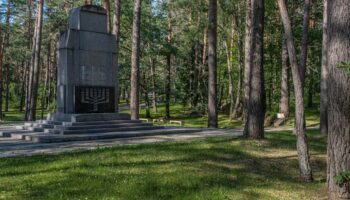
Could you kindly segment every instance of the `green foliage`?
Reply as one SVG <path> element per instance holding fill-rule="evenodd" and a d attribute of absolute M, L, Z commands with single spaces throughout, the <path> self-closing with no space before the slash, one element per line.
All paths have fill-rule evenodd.
<path fill-rule="evenodd" d="M 344 71 L 348 76 L 350 79 L 350 61 L 345 61 L 341 62 L 341 63 L 338 68 L 343 69 L 341 70 L 345 70 Z"/>
<path fill-rule="evenodd" d="M 347 183 L 350 183 L 350 171 L 344 171 L 340 173 L 338 174 L 340 175 L 335 176 L 334 179 L 336 183 L 337 184 L 341 186 L 342 186 Z"/>

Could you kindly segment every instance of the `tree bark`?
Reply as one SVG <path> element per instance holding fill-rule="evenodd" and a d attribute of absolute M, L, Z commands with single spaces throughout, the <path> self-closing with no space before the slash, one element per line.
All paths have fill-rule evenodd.
<path fill-rule="evenodd" d="M 170 104 L 171 86 L 171 66 L 172 52 L 169 50 L 168 54 L 167 52 L 166 61 L 167 65 L 166 69 L 165 86 L 165 97 L 166 95 L 165 104 L 165 117 L 166 119 L 170 119 Z M 172 15 L 170 7 L 168 9 L 168 29 L 167 42 L 169 46 L 172 44 L 172 24 L 171 19 L 172 21 Z M 168 3 L 169 7 L 171 5 L 171 1 L 169 0 Z"/>
<path fill-rule="evenodd" d="M 229 100 L 230 106 L 229 117 L 231 121 L 233 118 L 233 113 L 234 99 L 233 92 L 234 94 L 233 87 L 233 83 L 232 70 L 231 55 L 227 44 L 227 40 L 225 38 L 224 45 L 224 46 L 226 53 L 227 66 L 227 70 L 229 81 Z"/>
<path fill-rule="evenodd" d="M 21 93 L 19 107 L 19 111 L 22 112 L 23 110 L 23 104 L 25 100 L 25 92 L 27 76 L 27 69 L 23 60 L 21 66 L 22 71 L 21 84 Z"/>
<path fill-rule="evenodd" d="M 3 56 L 4 50 L 3 37 L 1 32 L 1 28 L 0 30 L 0 120 L 4 119 L 3 118 L 3 112 L 2 107 L 3 103 L 2 101 L 3 85 Z"/>
<path fill-rule="evenodd" d="M 239 70 L 239 76 L 238 81 L 237 92 L 236 97 L 235 104 L 233 112 L 233 117 L 236 118 L 238 117 L 238 110 L 241 104 L 241 92 L 242 88 L 243 74 L 243 67 L 244 63 L 243 58 L 243 42 L 241 36 L 239 36 L 238 45 L 238 58 L 239 62 L 238 64 Z"/>
<path fill-rule="evenodd" d="M 7 2 L 6 20 L 6 29 L 4 43 L 5 43 L 4 50 L 5 52 L 5 48 L 9 48 L 10 46 L 10 25 L 11 7 L 11 1 L 9 0 Z M 10 93 L 9 89 L 11 73 L 10 70 L 10 60 L 7 60 L 6 64 L 5 62 L 6 76 L 6 80 L 5 105 L 5 112 L 8 112 L 9 108 L 9 93 Z"/>
<path fill-rule="evenodd" d="M 324 14 L 323 15 L 323 27 L 322 56 L 321 77 L 320 101 L 320 132 L 324 134 L 327 134 L 328 130 L 328 122 L 327 115 L 328 105 L 327 84 L 328 73 L 327 69 L 327 65 L 328 39 L 328 17 L 327 12 L 328 14 L 328 1 L 330 0 L 323 0 L 324 9 L 323 10 Z"/>
<path fill-rule="evenodd" d="M 157 101 L 156 85 L 155 72 L 155 63 L 154 58 L 150 57 L 151 76 L 152 80 L 152 97 L 153 95 L 152 102 L 153 106 L 153 110 L 156 114 L 158 112 Z"/>
<path fill-rule="evenodd" d="M 39 0 L 37 10 L 37 15 L 36 28 L 34 40 L 33 45 L 32 61 L 31 64 L 32 72 L 31 77 L 32 75 L 32 80 L 30 84 L 32 85 L 30 93 L 31 93 L 30 98 L 30 109 L 28 121 L 35 121 L 36 117 L 36 113 L 37 99 L 39 80 L 40 66 L 40 62 L 41 40 L 42 29 L 43 17 L 43 10 L 44 0 Z"/>
<path fill-rule="evenodd" d="M 289 116 L 289 70 L 290 66 L 289 62 L 287 46 L 286 45 L 286 41 L 284 37 L 283 36 L 282 47 L 282 68 L 281 87 L 281 94 L 279 108 L 279 113 L 283 113 L 286 118 Z"/>
<path fill-rule="evenodd" d="M 313 97 L 314 91 L 313 86 L 314 88 L 314 82 L 313 75 L 310 71 L 309 77 L 310 75 L 309 80 L 310 78 L 309 82 L 308 91 L 308 95 L 307 104 L 308 108 L 312 108 L 313 104 Z"/>
<path fill-rule="evenodd" d="M 169 53 L 166 58 L 167 67 L 166 68 L 165 86 L 165 93 L 166 97 L 165 102 L 165 117 L 166 119 L 170 119 L 170 102 L 171 84 L 171 56 Z"/>
<path fill-rule="evenodd" d="M 310 18 L 310 11 L 311 1 L 313 0 L 304 0 L 303 22 L 302 37 L 301 43 L 300 60 L 300 64 L 299 62 L 300 67 L 301 79 L 304 87 L 306 71 L 307 67 L 306 68 L 307 63 L 308 49 L 308 43 Z"/>
<path fill-rule="evenodd" d="M 105 8 L 107 16 L 107 29 L 108 33 L 111 33 L 111 21 L 110 6 L 110 1 L 108 0 L 103 0 L 103 7 Z"/>
<path fill-rule="evenodd" d="M 115 0 L 114 9 L 114 19 L 113 32 L 115 36 L 116 40 L 116 56 L 115 60 L 117 68 L 117 72 L 118 74 L 119 64 L 119 52 L 120 34 L 120 25 L 121 7 L 121 0 Z M 116 89 L 115 93 L 116 101 L 116 106 L 115 111 L 118 112 L 119 112 L 119 99 L 120 95 L 119 86 L 119 78 L 117 78 L 116 81 Z"/>
<path fill-rule="evenodd" d="M 25 107 L 25 120 L 28 120 L 29 112 L 30 98 L 31 80 L 32 72 L 30 64 L 31 64 L 30 62 L 26 62 L 27 74 L 26 83 L 26 87 L 25 92 L 26 90 Z M 28 16 L 27 17 L 27 46 L 28 50 L 31 50 L 32 46 L 32 36 L 33 38 L 32 31 L 32 0 L 28 0 L 27 3 Z"/>
<path fill-rule="evenodd" d="M 302 83 L 304 88 L 305 77 L 306 71 L 307 56 L 308 44 L 308 36 L 309 28 L 310 4 L 310 0 L 304 0 L 304 7 L 303 26 L 302 39 L 300 61 L 300 70 L 299 70 Z"/>
<path fill-rule="evenodd" d="M 288 50 L 289 59 L 292 69 L 292 74 L 295 93 L 295 131 L 297 138 L 297 148 L 299 164 L 300 173 L 301 177 L 306 181 L 312 181 L 313 179 L 312 174 L 307 143 L 307 139 L 304 126 L 304 120 L 305 116 L 304 107 L 304 103 L 303 86 L 300 75 L 301 75 L 300 71 L 300 67 L 297 60 L 296 55 L 292 32 L 291 24 L 285 2 L 285 0 L 277 0 L 282 20 L 284 28 L 284 33 Z"/>
<path fill-rule="evenodd" d="M 47 106 L 46 101 L 47 103 L 48 93 L 48 89 L 50 76 L 51 60 L 51 40 L 50 38 L 48 44 L 47 48 L 48 52 L 47 59 L 46 67 L 45 78 L 44 88 L 41 105 L 41 119 L 45 118 L 44 117 L 44 110 Z"/>
<path fill-rule="evenodd" d="M 130 101 L 131 119 L 135 120 L 139 119 L 139 84 L 140 72 L 139 68 L 140 64 L 140 35 L 141 13 L 141 0 L 134 0 L 134 11 L 133 24 L 132 45 L 132 61 L 131 68 L 131 88 Z"/>
<path fill-rule="evenodd" d="M 241 23 L 238 17 L 235 18 L 236 22 L 235 25 L 237 30 L 238 36 L 237 42 L 238 52 L 238 69 L 239 71 L 237 91 L 234 109 L 233 112 L 233 117 L 236 118 L 238 117 L 238 110 L 240 105 L 241 99 L 241 94 L 243 75 L 243 67 L 244 63 L 243 58 L 243 44 L 241 30 L 238 28 Z"/>
<path fill-rule="evenodd" d="M 208 21 L 209 19 L 208 36 L 208 68 L 209 72 L 208 81 L 208 128 L 217 128 L 218 126 L 217 100 L 217 0 L 209 0 Z"/>
<path fill-rule="evenodd" d="M 251 69 L 250 91 L 248 105 L 248 136 L 253 138 L 258 139 L 264 138 L 264 122 L 266 105 L 265 98 L 264 75 L 263 63 L 264 61 L 264 53 L 263 49 L 264 45 L 264 0 L 252 0 L 252 44 L 251 55 L 254 55 L 251 59 L 252 64 Z"/>
<path fill-rule="evenodd" d="M 203 39 L 203 46 L 202 59 L 202 63 L 200 73 L 200 77 L 201 81 L 199 81 L 199 87 L 198 85 L 199 91 L 199 95 L 201 100 L 201 104 L 204 105 L 205 103 L 206 95 L 206 91 L 208 90 L 206 82 L 207 78 L 207 49 L 208 43 L 207 45 L 208 35 L 208 27 L 206 26 L 204 30 Z"/>
<path fill-rule="evenodd" d="M 350 75 L 346 73 L 344 69 L 339 68 L 343 62 L 350 60 L 350 39 L 349 35 L 350 29 L 350 5 L 348 0 L 334 0 L 332 1 L 328 1 L 328 10 L 327 14 L 329 19 L 327 28 L 328 38 L 327 69 L 328 73 L 327 82 L 328 89 L 327 91 L 329 100 L 328 109 L 328 143 L 327 176 L 329 199 L 350 199 L 350 183 L 349 181 L 343 185 L 336 184 L 334 177 L 339 175 L 342 172 L 350 172 L 350 86 Z"/>
<path fill-rule="evenodd" d="M 246 0 L 246 17 L 245 38 L 245 58 L 244 79 L 244 105 L 243 120 L 245 124 L 244 132 L 244 136 L 248 137 L 248 123 L 249 119 L 248 112 L 248 108 L 250 92 L 251 78 L 251 69 L 252 61 L 251 63 L 252 51 L 252 9 L 251 0 Z"/>

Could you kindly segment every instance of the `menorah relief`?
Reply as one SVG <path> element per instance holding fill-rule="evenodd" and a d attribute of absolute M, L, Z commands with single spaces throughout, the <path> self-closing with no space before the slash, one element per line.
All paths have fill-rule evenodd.
<path fill-rule="evenodd" d="M 83 87 L 79 86 L 81 87 L 76 87 L 76 111 L 79 113 L 94 113 L 109 112 L 113 112 L 114 110 L 114 88 L 112 87 Z"/>

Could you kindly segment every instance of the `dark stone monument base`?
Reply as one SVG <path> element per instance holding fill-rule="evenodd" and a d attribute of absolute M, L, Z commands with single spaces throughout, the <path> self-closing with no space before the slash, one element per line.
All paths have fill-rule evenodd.
<path fill-rule="evenodd" d="M 47 119 L 47 120 L 51 121 L 68 122 L 80 122 L 99 121 L 103 121 L 122 120 L 130 120 L 130 116 L 129 114 L 111 113 L 99 113 L 79 114 L 70 114 L 62 113 L 56 112 L 58 113 L 52 113 L 48 114 Z"/>

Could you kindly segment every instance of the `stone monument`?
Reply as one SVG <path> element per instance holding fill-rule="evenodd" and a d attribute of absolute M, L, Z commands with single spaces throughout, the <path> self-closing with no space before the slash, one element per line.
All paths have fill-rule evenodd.
<path fill-rule="evenodd" d="M 131 120 L 129 114 L 119 114 L 116 108 L 116 98 L 118 82 L 117 83 L 116 44 L 115 37 L 107 32 L 107 19 L 106 12 L 102 7 L 91 5 L 86 5 L 74 9 L 70 12 L 69 27 L 67 31 L 61 33 L 58 48 L 58 66 L 57 99 L 58 109 L 56 113 L 49 114 L 46 120 L 39 120 L 35 122 L 27 122 L 22 126 L 17 126 L 15 130 L 0 130 L 0 137 L 9 137 L 16 139 L 45 143 L 121 138 L 141 137 L 156 135 L 198 132 L 202 130 L 183 128 L 167 128 L 163 126 L 155 126 L 151 123 L 144 123 L 140 120 Z"/>
<path fill-rule="evenodd" d="M 86 5 L 71 10 L 69 18 L 69 29 L 61 33 L 58 45 L 58 69 L 57 92 L 57 112 L 48 116 L 54 119 L 69 118 L 73 115 L 80 114 L 103 113 L 110 113 L 104 116 L 110 116 L 117 113 L 116 97 L 117 93 L 117 73 L 118 67 L 116 63 L 116 43 L 115 36 L 109 33 L 107 29 L 107 17 L 106 10 L 101 7 L 93 5 Z M 94 115 L 98 117 L 103 115 Z"/>
<path fill-rule="evenodd" d="M 116 112 L 116 100 L 115 96 L 117 88 L 116 42 L 114 35 L 108 33 L 107 28 L 107 18 L 106 11 L 100 7 L 91 5 L 87 5 L 82 7 L 76 8 L 71 11 L 69 19 L 69 29 L 60 34 L 58 60 L 58 95 L 57 99 L 58 107 L 58 112 L 70 114 L 87 113 L 111 113 Z"/>

